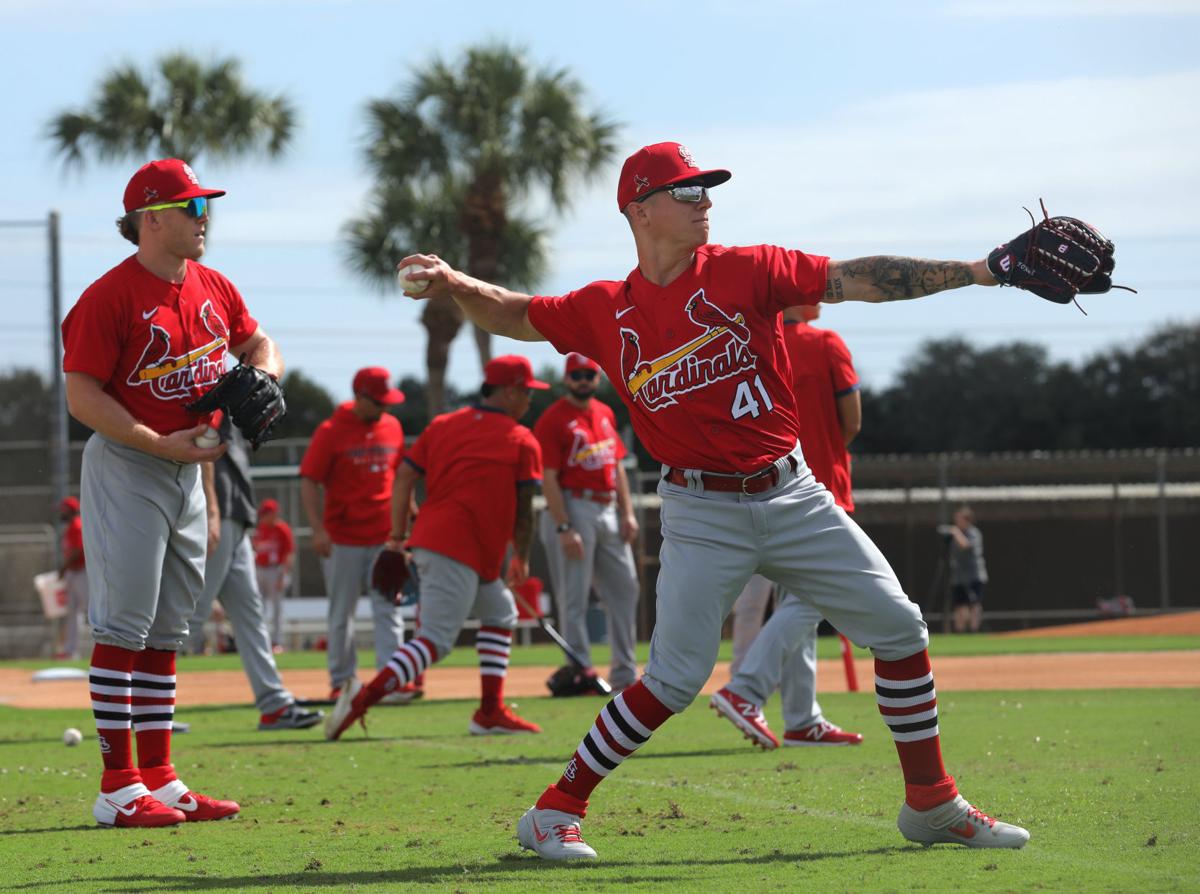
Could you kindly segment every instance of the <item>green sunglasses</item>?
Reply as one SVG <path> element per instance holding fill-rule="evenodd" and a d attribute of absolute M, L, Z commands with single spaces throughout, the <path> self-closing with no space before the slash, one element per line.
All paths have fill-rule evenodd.
<path fill-rule="evenodd" d="M 203 196 L 193 198 L 183 201 L 164 203 L 146 206 L 137 211 L 156 211 L 174 208 L 182 208 L 186 215 L 194 219 L 198 219 L 207 215 L 208 211 L 208 198 Z"/>

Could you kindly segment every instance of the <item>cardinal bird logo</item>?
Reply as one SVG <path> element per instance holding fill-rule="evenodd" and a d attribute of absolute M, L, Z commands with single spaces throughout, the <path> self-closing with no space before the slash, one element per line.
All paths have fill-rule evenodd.
<path fill-rule="evenodd" d="M 150 323 L 148 341 L 137 364 L 126 380 L 128 385 L 135 386 L 149 386 L 156 397 L 163 400 L 181 399 L 190 400 L 194 398 L 195 388 L 211 384 L 223 375 L 229 335 L 227 325 L 208 300 L 202 306 L 199 313 L 200 322 L 213 338 L 205 344 L 182 354 L 172 353 L 171 333 L 168 329 L 155 323 Z"/>
<path fill-rule="evenodd" d="M 704 290 L 699 288 L 685 303 L 684 310 L 688 319 L 702 331 L 683 344 L 668 350 L 652 360 L 642 360 L 641 334 L 630 328 L 621 328 L 622 341 L 620 359 L 622 378 L 631 399 L 653 412 L 676 403 L 677 395 L 703 388 L 717 381 L 734 376 L 757 366 L 757 356 L 749 348 L 750 331 L 741 312 L 731 315 L 706 298 Z"/>

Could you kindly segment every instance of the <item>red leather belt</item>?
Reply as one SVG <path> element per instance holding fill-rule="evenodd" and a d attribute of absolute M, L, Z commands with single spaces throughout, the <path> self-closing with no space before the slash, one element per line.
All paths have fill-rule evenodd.
<path fill-rule="evenodd" d="M 752 495 L 762 493 L 775 487 L 779 481 L 779 468 L 774 464 L 749 476 L 702 474 L 701 479 L 704 489 L 723 492 L 736 492 Z M 666 477 L 667 482 L 687 488 L 689 482 L 684 470 L 672 467 Z M 795 460 L 789 456 L 788 461 L 794 472 Z"/>
<path fill-rule="evenodd" d="M 567 489 L 567 494 L 578 499 L 585 499 L 602 505 L 606 505 L 613 502 L 616 497 L 615 492 L 609 491 L 602 491 Z"/>

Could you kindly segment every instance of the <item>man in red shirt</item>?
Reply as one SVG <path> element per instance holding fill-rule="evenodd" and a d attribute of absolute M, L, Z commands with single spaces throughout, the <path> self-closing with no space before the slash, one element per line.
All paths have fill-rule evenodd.
<path fill-rule="evenodd" d="M 334 697 L 355 676 L 357 667 L 353 619 L 359 598 L 366 594 L 372 607 L 376 668 L 382 668 L 403 637 L 404 624 L 400 609 L 393 600 L 370 587 L 371 569 L 385 542 L 391 525 L 389 506 L 396 472 L 404 453 L 404 435 L 399 419 L 385 412 L 386 408 L 404 402 L 403 392 L 390 386 L 389 372 L 381 367 L 360 368 L 352 382 L 354 400 L 344 403 L 315 430 L 300 467 L 302 502 L 312 530 L 312 547 L 321 556 L 328 594 L 328 668 Z"/>
<path fill-rule="evenodd" d="M 258 522 L 252 537 L 252 544 L 255 554 L 255 566 L 257 581 L 260 591 L 270 607 L 271 617 L 270 627 L 273 645 L 278 652 L 282 647 L 282 601 L 290 582 L 290 572 L 294 551 L 294 538 L 291 527 L 279 517 L 279 505 L 276 500 L 269 498 L 262 501 L 258 513 Z"/>
<path fill-rule="evenodd" d="M 56 657 L 75 660 L 79 658 L 79 643 L 78 638 L 81 615 L 86 615 L 88 610 L 88 594 L 82 523 L 79 511 L 79 502 L 77 498 L 68 495 L 59 504 L 60 519 L 64 525 L 62 536 L 62 561 L 58 571 L 67 597 L 67 613 L 63 619 L 62 644 Z"/>
<path fill-rule="evenodd" d="M 209 201 L 225 192 L 202 187 L 190 166 L 177 158 L 146 163 L 128 182 L 118 229 L 139 250 L 88 287 L 62 323 L 66 396 L 71 415 L 94 431 L 84 450 L 81 485 L 82 524 L 89 582 L 89 614 L 95 645 L 88 677 L 104 770 L 92 815 L 103 825 L 154 826 L 223 818 L 239 812 L 238 804 L 194 793 L 178 778 L 170 760 L 176 656 L 203 585 L 208 525 L 200 465 L 220 458 L 226 447 L 199 447 L 195 442 L 210 426 L 210 414 L 197 415 L 186 408 L 225 373 L 227 358 L 238 357 L 278 379 L 284 364 L 274 344 L 250 314 L 238 290 L 224 276 L 197 262 L 204 253 Z M 133 764 L 132 737 L 137 743 L 137 765 Z"/>
<path fill-rule="evenodd" d="M 784 590 L 768 625 L 761 623 L 772 588 L 770 581 L 756 573 L 733 606 L 733 654 L 730 683 L 712 696 L 711 706 L 766 751 L 781 744 L 769 728 L 761 707 L 777 687 L 780 691 L 785 725 L 784 746 L 844 746 L 861 744 L 863 735 L 846 731 L 825 719 L 816 697 L 816 645 L 821 613 L 798 597 Z M 825 484 L 839 506 L 849 514 L 854 509 L 850 480 L 850 456 L 847 448 L 861 428 L 861 400 L 850 352 L 835 331 L 814 328 L 808 324 L 819 316 L 819 305 L 799 305 L 784 312 L 784 336 L 792 369 L 793 387 L 799 418 L 804 421 L 800 436 L 803 455 L 817 481 Z"/>
<path fill-rule="evenodd" d="M 876 302 L 909 299 L 953 288 L 996 283 L 984 259 L 969 263 L 880 256 L 841 261 L 772 246 L 726 247 L 709 243 L 709 189 L 730 179 L 728 170 L 701 170 L 686 147 L 668 142 L 644 147 L 626 160 L 618 182 L 617 205 L 633 235 L 639 265 L 622 281 L 598 281 L 561 297 L 532 297 L 473 279 L 431 254 L 410 255 L 399 262 L 425 268 L 406 277 L 429 284 L 419 298 L 450 297 L 484 330 L 523 340 L 549 340 L 560 352 L 577 351 L 595 359 L 618 386 L 640 440 L 661 463 L 662 531 L 655 631 L 644 676 L 605 707 L 561 774 L 517 823 L 520 843 L 547 859 L 593 858 L 579 831 L 591 791 L 672 715 L 689 707 L 712 671 L 724 619 L 747 580 L 757 571 L 799 593 L 850 638 L 875 652 L 877 703 L 897 747 L 906 788 L 897 826 L 908 840 L 994 847 L 1023 847 L 1029 833 L 980 813 L 962 798 L 942 762 L 926 626 L 881 553 L 813 477 L 798 446 L 799 423 L 779 313 L 789 306 L 849 300 Z"/>
<path fill-rule="evenodd" d="M 543 412 L 533 430 L 541 446 L 545 475 L 543 487 L 547 510 L 542 514 L 540 533 L 547 558 L 563 636 L 577 657 L 588 660 L 584 667 L 567 666 L 558 672 L 576 683 L 574 692 L 594 691 L 585 684 L 594 679 L 586 617 L 589 595 L 594 583 L 597 596 L 606 610 L 612 655 L 610 683 L 617 691 L 635 683 L 638 672 L 635 655 L 638 584 L 631 546 L 639 530 L 631 505 L 627 477 L 620 461 L 626 454 L 611 408 L 595 398 L 600 374 L 599 364 L 575 352 L 567 355 L 564 378 L 567 393 Z"/>
<path fill-rule="evenodd" d="M 481 701 L 468 726 L 473 735 L 539 733 L 540 727 L 516 715 L 504 702 L 503 691 L 517 609 L 509 586 L 526 580 L 533 529 L 532 497 L 543 476 L 539 446 L 531 431 L 517 422 L 530 409 L 531 390 L 550 387 L 534 378 L 528 359 L 508 354 L 487 362 L 478 403 L 435 418 L 417 440 L 396 477 L 388 549 L 411 548 L 418 573 L 421 609 L 415 638 L 396 649 L 389 662 L 365 688 L 354 679 L 344 688 L 325 724 L 326 739 L 336 740 L 376 702 L 405 686 L 452 650 L 464 622 L 473 612 L 481 623 L 475 640 L 481 675 Z M 419 477 L 424 477 L 426 497 L 408 535 L 413 490 Z M 505 579 L 501 577 L 508 543 L 515 549 Z"/>

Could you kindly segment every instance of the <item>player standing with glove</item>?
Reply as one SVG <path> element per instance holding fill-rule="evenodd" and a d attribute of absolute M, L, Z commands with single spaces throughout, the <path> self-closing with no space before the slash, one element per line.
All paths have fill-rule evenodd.
<path fill-rule="evenodd" d="M 399 263 L 426 267 L 409 278 L 430 283 L 420 298 L 451 295 L 473 321 L 492 333 L 530 341 L 548 339 L 560 352 L 575 351 L 595 359 L 618 386 L 641 442 L 662 464 L 662 529 L 657 621 L 644 677 L 605 706 L 556 781 L 518 823 L 518 840 L 547 860 L 595 857 L 579 829 L 592 790 L 671 716 L 690 706 L 715 665 L 722 623 L 750 575 L 759 572 L 806 599 L 846 635 L 875 653 L 877 703 L 897 747 L 906 789 L 897 825 L 907 839 L 925 844 L 951 842 L 973 847 L 1023 847 L 1029 836 L 1024 829 L 994 820 L 964 801 L 942 762 L 926 626 L 879 550 L 813 478 L 798 447 L 799 423 L 789 383 L 779 312 L 790 306 L 850 300 L 876 302 L 911 299 L 949 289 L 997 283 L 987 260 L 965 263 L 882 256 L 841 261 L 765 245 L 729 248 L 708 243 L 709 189 L 730 179 L 728 170 L 700 170 L 687 149 L 674 142 L 644 147 L 625 161 L 617 188 L 618 207 L 633 232 L 639 263 L 624 281 L 598 281 L 562 297 L 531 297 L 471 278 L 433 255 L 411 255 Z M 1110 288 L 1111 251 L 1094 256 L 1093 270 L 1074 287 L 1097 292 Z M 1009 255 L 1002 246 L 988 258 L 996 264 Z"/>
<path fill-rule="evenodd" d="M 228 355 L 244 357 L 243 369 L 255 369 L 272 398 L 232 416 L 249 438 L 260 439 L 283 409 L 276 381 L 284 367 L 274 343 L 258 326 L 235 287 L 219 273 L 196 262 L 204 253 L 209 200 L 225 192 L 201 187 L 191 167 L 176 158 L 144 164 L 127 184 L 119 230 L 139 250 L 88 287 L 62 323 L 67 402 L 72 415 L 95 432 L 84 449 L 81 488 L 84 545 L 88 557 L 89 617 L 95 642 L 88 679 L 104 768 L 93 814 L 101 825 L 152 826 L 226 818 L 240 811 L 236 802 L 215 800 L 194 792 L 176 776 L 170 752 L 175 696 L 175 659 L 203 584 L 207 527 L 200 463 L 218 460 L 225 446 L 201 448 L 193 441 L 206 430 L 211 413 L 188 410 L 205 390 L 224 379 Z"/>

